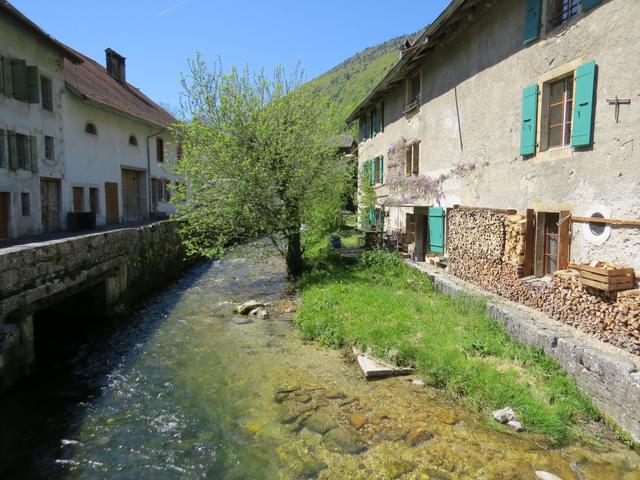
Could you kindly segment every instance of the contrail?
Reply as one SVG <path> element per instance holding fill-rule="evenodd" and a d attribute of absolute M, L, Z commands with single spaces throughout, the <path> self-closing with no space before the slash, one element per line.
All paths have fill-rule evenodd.
<path fill-rule="evenodd" d="M 157 14 L 159 15 L 156 16 L 160 17 L 165 15 L 175 10 L 180 7 L 188 1 L 186 0 L 184 0 L 167 9 Z"/>

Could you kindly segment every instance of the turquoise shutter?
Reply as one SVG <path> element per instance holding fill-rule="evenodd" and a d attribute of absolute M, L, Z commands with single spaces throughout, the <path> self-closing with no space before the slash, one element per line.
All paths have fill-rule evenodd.
<path fill-rule="evenodd" d="M 538 85 L 534 84 L 527 87 L 523 90 L 522 101 L 521 145 L 520 146 L 520 154 L 523 156 L 534 155 L 536 150 L 536 130 L 537 114 L 538 92 Z"/>
<path fill-rule="evenodd" d="M 437 207 L 431 207 L 428 211 L 429 252 L 444 254 L 444 227 L 445 213 L 443 208 Z"/>
<path fill-rule="evenodd" d="M 14 171 L 17 170 L 17 138 L 15 132 L 8 132 L 9 156 L 9 168 Z"/>
<path fill-rule="evenodd" d="M 380 169 L 379 173 L 380 183 L 384 183 L 384 156 L 382 155 L 378 158 L 380 158 Z"/>
<path fill-rule="evenodd" d="M 28 102 L 32 104 L 36 104 L 40 103 L 40 87 L 39 80 L 38 67 L 34 66 L 27 66 L 27 76 Z"/>
<path fill-rule="evenodd" d="M 523 42 L 525 45 L 539 38 L 541 20 L 542 0 L 527 0 L 524 34 Z"/>
<path fill-rule="evenodd" d="M 2 65 L 2 83 L 3 89 L 2 93 L 10 98 L 13 94 L 13 90 L 12 73 L 10 60 L 6 57 L 2 57 L 1 61 Z"/>
<path fill-rule="evenodd" d="M 33 136 L 30 136 L 30 154 L 31 170 L 34 174 L 38 172 L 38 154 L 37 141 L 37 137 Z"/>
<path fill-rule="evenodd" d="M 571 147 L 577 147 L 591 145 L 592 141 L 593 109 L 595 90 L 595 80 L 596 62 L 594 60 L 577 67 L 576 74 L 572 124 Z"/>
<path fill-rule="evenodd" d="M 369 208 L 369 220 L 370 226 L 374 224 L 375 224 L 375 209 L 373 208 Z"/>
<path fill-rule="evenodd" d="M 375 185 L 375 163 L 373 159 L 371 159 L 370 161 L 369 159 L 370 179 L 370 185 Z"/>
<path fill-rule="evenodd" d="M 595 7 L 601 3 L 601 0 L 582 0 L 581 3 L 582 7 L 582 11 L 587 11 Z"/>
<path fill-rule="evenodd" d="M 13 97 L 20 101 L 27 101 L 28 92 L 27 73 L 26 62 L 23 60 L 11 60 L 11 66 L 13 90 Z"/>

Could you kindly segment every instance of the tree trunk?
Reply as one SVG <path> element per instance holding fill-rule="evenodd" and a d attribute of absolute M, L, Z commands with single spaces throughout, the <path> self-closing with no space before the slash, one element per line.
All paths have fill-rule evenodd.
<path fill-rule="evenodd" d="M 303 269 L 303 262 L 301 244 L 301 238 L 300 231 L 298 230 L 288 234 L 286 239 L 287 241 L 287 245 L 286 260 L 288 276 L 293 279 L 298 278 L 302 275 Z"/>

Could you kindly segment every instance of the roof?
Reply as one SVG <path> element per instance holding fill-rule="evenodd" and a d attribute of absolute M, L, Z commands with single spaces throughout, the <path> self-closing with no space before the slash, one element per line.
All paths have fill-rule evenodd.
<path fill-rule="evenodd" d="M 357 119 L 367 107 L 379 99 L 401 80 L 403 79 L 419 65 L 427 53 L 441 43 L 446 38 L 452 36 L 469 23 L 477 20 L 480 15 L 494 4 L 496 0 L 452 0 L 449 4 L 440 14 L 433 23 L 421 30 L 409 47 L 401 49 L 402 54 L 400 59 L 387 73 L 384 77 L 346 119 L 346 123 L 350 123 Z"/>
<path fill-rule="evenodd" d="M 65 61 L 64 71 L 67 88 L 82 99 L 133 118 L 140 120 L 160 128 L 166 128 L 176 122 L 175 118 L 168 112 L 145 95 L 138 89 L 128 83 L 122 84 L 110 76 L 105 68 L 90 58 L 78 53 L 84 62 L 77 64 L 69 61 Z"/>
<path fill-rule="evenodd" d="M 7 14 L 17 22 L 27 28 L 51 46 L 61 52 L 66 58 L 75 63 L 79 63 L 83 61 L 74 51 L 52 37 L 48 34 L 32 21 L 29 19 L 6 0 L 0 0 L 0 11 L 1 11 Z"/>

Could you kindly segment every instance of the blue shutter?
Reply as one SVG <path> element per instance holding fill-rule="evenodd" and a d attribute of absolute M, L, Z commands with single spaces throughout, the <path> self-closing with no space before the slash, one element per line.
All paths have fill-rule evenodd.
<path fill-rule="evenodd" d="M 526 156 L 535 154 L 536 148 L 536 130 L 537 114 L 538 92 L 538 85 L 534 84 L 527 87 L 523 90 L 522 101 L 522 113 L 521 134 L 520 155 Z"/>
<path fill-rule="evenodd" d="M 384 183 L 384 156 L 382 155 L 378 158 L 380 159 L 379 174 L 380 183 Z"/>
<path fill-rule="evenodd" d="M 601 0 L 582 0 L 581 3 L 582 7 L 582 11 L 587 11 L 595 7 L 601 3 Z"/>
<path fill-rule="evenodd" d="M 375 162 L 372 158 L 370 161 L 369 159 L 369 167 L 370 181 L 370 185 L 375 185 Z"/>
<path fill-rule="evenodd" d="M 593 109 L 595 90 L 595 84 L 596 62 L 593 60 L 578 67 L 576 71 L 574 102 L 572 124 L 571 147 L 579 147 L 591 145 L 592 141 Z"/>
<path fill-rule="evenodd" d="M 525 24 L 523 42 L 525 45 L 539 38 L 541 20 L 542 0 L 527 0 L 526 14 L 525 19 Z"/>

